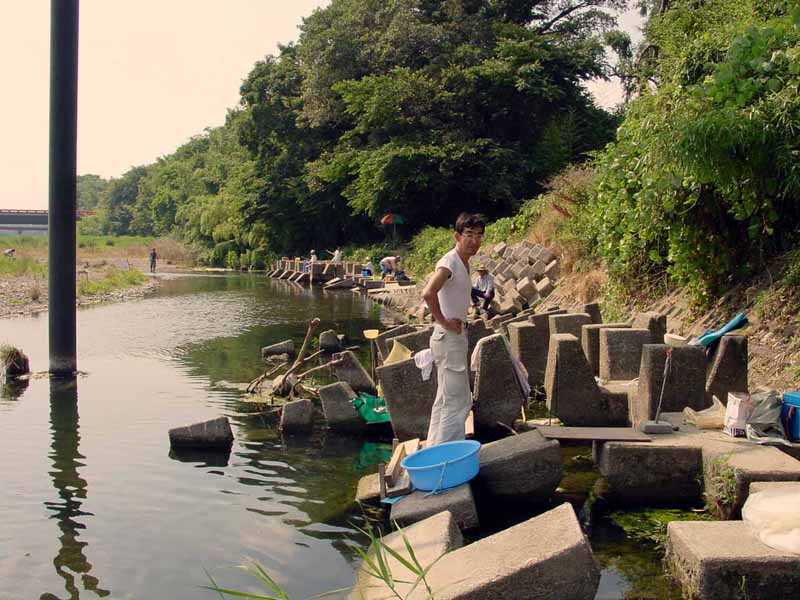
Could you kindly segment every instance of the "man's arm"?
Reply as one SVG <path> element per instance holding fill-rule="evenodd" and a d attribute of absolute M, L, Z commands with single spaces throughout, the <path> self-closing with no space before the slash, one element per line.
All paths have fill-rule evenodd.
<path fill-rule="evenodd" d="M 462 329 L 462 324 L 460 320 L 456 319 L 446 319 L 441 310 L 438 299 L 438 293 L 451 275 L 450 271 L 443 267 L 439 267 L 435 272 L 428 282 L 423 292 L 423 298 L 429 307 L 436 322 L 446 329 L 453 331 L 460 334 Z"/>

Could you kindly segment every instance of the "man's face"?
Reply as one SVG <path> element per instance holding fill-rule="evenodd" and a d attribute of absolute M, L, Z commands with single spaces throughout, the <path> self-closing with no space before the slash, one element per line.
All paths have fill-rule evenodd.
<path fill-rule="evenodd" d="M 455 235 L 457 251 L 461 254 L 468 257 L 474 256 L 480 248 L 484 233 L 482 229 L 478 228 L 466 227 L 462 233 L 455 232 Z"/>

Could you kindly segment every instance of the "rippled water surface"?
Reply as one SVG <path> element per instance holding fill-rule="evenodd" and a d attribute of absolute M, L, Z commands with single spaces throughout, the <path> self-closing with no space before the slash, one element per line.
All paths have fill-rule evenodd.
<path fill-rule="evenodd" d="M 141 300 L 82 309 L 78 314 L 79 368 L 87 374 L 70 386 L 37 377 L 18 395 L 5 388 L 0 396 L 0 599 L 84 599 L 102 597 L 143 600 L 219 598 L 201 586 L 209 584 L 206 571 L 222 586 L 264 593 L 247 574 L 233 567 L 251 559 L 262 564 L 296 600 L 350 585 L 357 565 L 355 549 L 367 542 L 357 529 L 365 520 L 353 501 L 357 480 L 387 458 L 390 445 L 317 432 L 309 437 L 283 437 L 242 399 L 241 385 L 261 373 L 260 346 L 290 338 L 301 344 L 309 318 L 320 316 L 323 330 L 332 327 L 357 344 L 364 329 L 379 327 L 385 315 L 361 296 L 347 292 L 328 293 L 258 276 L 189 276 L 165 279 L 157 294 Z M 677 591 L 663 576 L 658 553 L 629 539 L 611 525 L 594 529 L 591 540 L 603 573 L 597 598 L 677 598 Z M 174 456 L 169 452 L 168 429 L 220 416 L 230 417 L 236 439 L 230 456 Z M 47 315 L 0 320 L 0 340 L 20 347 L 30 356 L 33 371 L 47 370 Z M 569 501 L 579 508 L 597 476 L 585 449 L 564 448 L 566 477 L 554 502 Z M 533 514 L 504 517 L 504 507 L 490 508 L 483 536 Z"/>
<path fill-rule="evenodd" d="M 381 446 L 329 435 L 285 439 L 250 413 L 234 383 L 249 381 L 261 372 L 260 346 L 291 337 L 301 343 L 307 319 L 319 315 L 323 324 L 356 339 L 363 329 L 379 326 L 380 312 L 351 292 L 331 294 L 257 276 L 187 277 L 165 280 L 158 294 L 146 299 L 79 310 L 79 368 L 88 374 L 71 386 L 52 385 L 47 378 L 34 379 L 17 399 L 7 393 L 0 400 L 0 453 L 3 478 L 0 494 L 0 598 L 218 598 L 198 586 L 209 584 L 204 568 L 221 584 L 249 589 L 251 578 L 231 566 L 252 558 L 263 564 L 288 591 L 302 598 L 351 583 L 355 564 L 353 546 L 365 543 L 352 524 L 361 518 L 352 501 L 357 478 L 373 468 Z M 230 457 L 169 457 L 168 429 L 222 415 L 230 418 L 236 439 Z M 47 369 L 47 316 L 0 320 L 0 340 L 19 346 L 29 355 L 34 372 Z"/>

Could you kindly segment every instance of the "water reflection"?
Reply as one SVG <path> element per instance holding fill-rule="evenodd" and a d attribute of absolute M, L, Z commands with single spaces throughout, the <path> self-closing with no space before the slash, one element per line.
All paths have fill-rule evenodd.
<path fill-rule="evenodd" d="M 83 589 L 94 592 L 99 597 L 108 596 L 111 591 L 101 588 L 99 579 L 91 574 L 92 565 L 84 553 L 87 543 L 79 540 L 79 533 L 87 527 L 79 519 L 93 515 L 82 510 L 82 503 L 86 500 L 88 484 L 80 475 L 79 468 L 85 466 L 82 461 L 86 458 L 79 452 L 79 418 L 77 402 L 77 380 L 73 378 L 68 379 L 50 378 L 50 411 L 51 451 L 49 455 L 53 469 L 49 473 L 58 496 L 57 500 L 44 502 L 45 506 L 57 523 L 61 533 L 59 537 L 60 547 L 53 561 L 56 572 L 64 581 L 64 586 L 69 600 L 77 600 L 80 596 L 78 577 Z M 51 600 L 61 598 L 55 594 L 46 592 L 40 595 L 40 600 Z"/>
<path fill-rule="evenodd" d="M 0 399 L 5 400 L 18 400 L 27 388 L 29 384 L 28 378 L 24 379 L 14 379 L 5 381 L 0 388 Z"/>

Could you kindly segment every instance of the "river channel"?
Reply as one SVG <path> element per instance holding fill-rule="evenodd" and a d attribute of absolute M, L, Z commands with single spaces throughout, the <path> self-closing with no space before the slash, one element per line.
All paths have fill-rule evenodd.
<path fill-rule="evenodd" d="M 350 585 L 358 563 L 356 550 L 367 542 L 359 530 L 367 519 L 353 501 L 357 481 L 384 460 L 391 446 L 381 441 L 353 439 L 317 431 L 310 437 L 284 437 L 243 402 L 242 385 L 262 372 L 259 347 L 289 338 L 301 343 L 309 318 L 321 317 L 323 329 L 333 328 L 358 344 L 364 329 L 382 327 L 389 320 L 380 307 L 351 292 L 329 293 L 255 275 L 165 277 L 159 290 L 144 299 L 86 308 L 78 312 L 79 369 L 84 373 L 72 386 L 36 376 L 21 393 L 0 396 L 0 598 L 40 600 L 106 598 L 138 600 L 219 598 L 201 586 L 209 585 L 208 573 L 222 586 L 264 593 L 237 565 L 257 560 L 295 600 Z M 626 539 L 618 529 L 591 537 L 604 573 L 597 598 L 669 598 L 676 592 L 662 576 L 657 554 Z M 167 429 L 220 416 L 229 416 L 236 440 L 229 457 L 170 456 Z M 47 369 L 47 314 L 0 320 L 0 341 L 18 346 L 29 355 L 34 372 Z M 587 486 L 580 467 L 569 470 L 576 489 Z M 566 462 L 584 465 L 579 452 L 570 451 Z"/>

